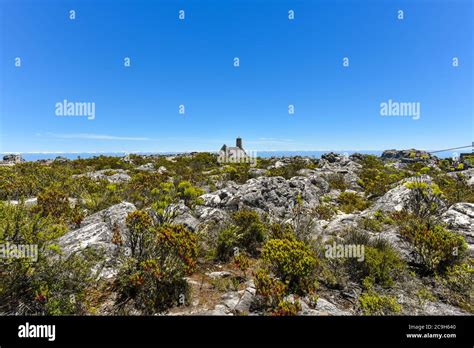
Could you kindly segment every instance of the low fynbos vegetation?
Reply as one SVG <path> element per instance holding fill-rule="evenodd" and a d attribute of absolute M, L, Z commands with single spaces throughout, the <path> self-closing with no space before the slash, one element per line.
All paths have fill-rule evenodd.
<path fill-rule="evenodd" d="M 381 196 L 393 187 L 391 186 L 407 176 L 404 172 L 398 170 L 391 166 L 384 164 L 381 160 L 374 156 L 365 156 L 362 161 L 362 168 L 358 174 L 359 178 L 358 184 L 365 190 L 366 195 L 376 197 Z"/>
<path fill-rule="evenodd" d="M 345 191 L 340 194 L 338 198 L 339 208 L 345 213 L 352 213 L 356 211 L 360 211 L 364 210 L 368 207 L 370 203 L 365 199 L 355 192 L 351 192 Z"/>
<path fill-rule="evenodd" d="M 92 271 L 101 259 L 101 252 L 90 250 L 81 254 L 63 255 L 55 240 L 66 232 L 66 226 L 61 221 L 58 223 L 53 214 L 46 214 L 29 210 L 21 205 L 13 206 L 0 203 L 0 245 L 5 246 L 11 245 L 28 247 L 31 253 L 23 257 L 5 255 L 0 261 L 1 268 L 0 287 L 0 312 L 8 314 L 34 315 L 38 314 L 53 315 L 63 315 L 87 313 L 87 309 L 84 305 L 84 299 L 88 288 L 92 286 L 97 275 Z"/>
<path fill-rule="evenodd" d="M 269 271 L 275 276 L 286 284 L 291 291 L 296 292 L 304 292 L 310 290 L 313 285 L 316 260 L 308 246 L 301 242 L 295 239 L 272 239 L 267 242 L 263 248 L 262 253 L 262 259 Z"/>
<path fill-rule="evenodd" d="M 404 220 L 400 222 L 400 234 L 412 245 L 418 261 L 421 266 L 428 272 L 443 271 L 449 266 L 454 264 L 464 257 L 467 249 L 467 245 L 463 237 L 446 229 L 442 226 L 424 221 L 416 217 L 407 218 L 408 214 Z"/>
<path fill-rule="evenodd" d="M 348 187 L 347 183 L 346 183 L 343 175 L 341 174 L 331 174 L 326 176 L 326 180 L 328 183 L 331 189 L 336 189 L 341 191 L 345 191 Z"/>
<path fill-rule="evenodd" d="M 198 251 L 197 236 L 181 225 L 164 225 L 154 226 L 151 219 L 145 211 L 136 211 L 129 214 L 127 218 L 128 233 L 127 237 L 131 251 L 131 256 L 125 259 L 116 284 L 117 289 L 120 295 L 118 305 L 124 309 L 129 301 L 133 301 L 133 306 L 145 313 L 149 314 L 165 310 L 174 305 L 184 305 L 188 303 L 190 294 L 188 285 L 184 277 L 192 273 L 196 266 Z"/>
<path fill-rule="evenodd" d="M 329 204 L 323 203 L 321 204 L 320 204 L 314 208 L 314 212 L 319 219 L 322 220 L 330 220 L 336 213 L 337 209 L 333 206 Z"/>
<path fill-rule="evenodd" d="M 431 217 L 436 215 L 441 203 L 440 199 L 443 194 L 439 187 L 435 184 L 429 184 L 420 180 L 415 180 L 406 183 L 405 186 L 410 189 L 410 196 L 408 202 L 408 206 L 407 210 L 411 212 L 416 216 L 421 219 L 427 219 Z"/>
<path fill-rule="evenodd" d="M 301 158 L 296 157 L 289 163 L 285 163 L 278 167 L 274 166 L 274 167 L 267 170 L 267 176 L 281 176 L 285 178 L 285 179 L 289 179 L 293 177 L 298 176 L 298 171 L 305 168 L 312 169 L 316 167 L 315 163 L 313 161 L 309 162 Z"/>
<path fill-rule="evenodd" d="M 472 300 L 474 295 L 474 262 L 472 258 L 466 261 L 466 262 L 448 267 L 444 275 L 439 277 L 439 281 L 448 288 L 447 295 L 447 300 L 454 305 L 456 305 L 472 313 L 474 312 L 474 305 Z"/>
<path fill-rule="evenodd" d="M 229 260 L 231 256 L 241 251 L 245 251 L 253 256 L 257 255 L 258 250 L 265 238 L 267 231 L 265 224 L 261 221 L 259 216 L 256 212 L 247 210 L 235 212 L 232 216 L 232 222 L 225 228 L 220 231 L 217 237 L 216 258 L 223 261 Z"/>
<path fill-rule="evenodd" d="M 387 295 L 380 295 L 373 291 L 371 291 L 362 294 L 359 298 L 359 303 L 362 311 L 364 315 L 391 315 L 399 313 L 401 310 L 401 306 L 397 303 L 397 299 L 395 297 Z"/>
<path fill-rule="evenodd" d="M 255 282 L 257 293 L 262 299 L 261 305 L 265 311 L 273 315 L 294 315 L 301 310 L 300 305 L 296 299 L 291 300 L 287 297 L 294 294 L 303 296 L 314 292 L 316 283 L 316 273 L 317 259 L 309 246 L 293 237 L 286 239 L 270 239 L 264 246 L 262 250 L 262 268 L 257 271 L 255 277 Z"/>
<path fill-rule="evenodd" d="M 474 203 L 474 185 L 469 185 L 465 176 L 459 173 L 454 176 L 443 174 L 437 175 L 434 180 L 444 195 L 444 199 L 450 204 L 461 202 Z"/>
<path fill-rule="evenodd" d="M 414 151 L 407 161 L 399 160 L 397 153 L 386 156 L 355 155 L 340 162 L 337 156 L 318 170 L 318 160 L 300 157 L 286 158 L 257 158 L 256 166 L 246 163 L 219 163 L 217 154 L 197 153 L 168 156 L 129 155 L 124 158 L 101 156 L 89 159 L 65 160 L 0 166 L 0 245 L 32 245 L 37 247 L 36 259 L 9 257 L 0 258 L 0 314 L 48 315 L 205 313 L 284 315 L 331 312 L 373 315 L 422 313 L 427 307 L 472 312 L 473 278 L 472 263 L 464 236 L 466 227 L 458 228 L 446 218 L 454 203 L 474 203 L 474 189 L 470 182 L 469 164 L 448 159 L 440 161 Z M 99 242 L 74 252 L 64 240 L 82 245 L 89 233 L 100 233 Z M 470 204 L 459 204 L 456 213 L 467 215 L 461 225 L 467 226 Z M 334 249 L 341 247 L 342 252 L 327 253 L 329 246 Z M 396 302 L 401 289 L 406 299 Z M 454 306 L 432 306 L 431 302 Z"/>
<path fill-rule="evenodd" d="M 346 262 L 348 273 L 352 275 L 353 279 L 357 281 L 366 288 L 370 288 L 374 285 L 378 285 L 384 287 L 390 287 L 394 285 L 395 280 L 400 279 L 403 275 L 407 265 L 402 259 L 399 253 L 386 241 L 379 239 L 372 240 L 363 232 L 354 230 L 349 232 L 345 242 L 349 245 L 363 245 L 363 259 L 359 258 L 348 258 Z"/>

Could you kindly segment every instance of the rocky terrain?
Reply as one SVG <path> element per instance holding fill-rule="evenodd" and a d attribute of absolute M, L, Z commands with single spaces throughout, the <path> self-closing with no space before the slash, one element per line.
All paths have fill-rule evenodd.
<path fill-rule="evenodd" d="M 136 156 L 122 159 L 66 160 L 55 161 L 16 171 L 12 168 L 24 166 L 18 158 L 6 170 L 0 190 L 3 199 L 0 228 L 2 242 L 11 242 L 18 238 L 8 232 L 18 215 L 25 214 L 23 225 L 32 224 L 27 216 L 41 216 L 41 223 L 57 226 L 51 239 L 43 242 L 45 263 L 76 257 L 94 249 L 101 257 L 88 271 L 94 273 L 91 279 L 80 273 L 84 284 L 78 297 L 81 303 L 72 306 L 61 303 L 71 284 L 50 274 L 34 279 L 35 293 L 20 299 L 13 299 L 11 286 L 0 289 L 0 297 L 11 304 L 0 308 L 3 313 L 86 314 L 248 315 L 373 315 L 396 314 L 421 315 L 460 315 L 472 313 L 474 236 L 474 169 L 470 163 L 458 163 L 415 150 L 388 150 L 378 157 L 355 154 L 350 157 L 328 152 L 319 159 L 305 158 L 281 158 L 259 159 L 257 166 L 217 163 L 211 154 L 196 154 L 184 156 Z M 327 245 L 365 245 L 364 261 L 355 261 L 345 254 L 334 258 L 326 256 Z M 144 244 L 146 228 L 160 235 L 153 246 L 142 246 L 148 258 L 141 258 L 137 245 Z M 151 266 L 130 269 L 131 261 L 141 265 L 159 259 L 160 267 L 151 277 L 148 272 Z M 173 271 L 169 279 L 163 275 L 172 265 L 183 261 L 186 272 Z M 28 175 L 47 177 L 48 185 L 34 180 L 27 185 L 22 185 L 22 178 L 28 179 Z M 175 294 L 164 286 L 172 281 L 188 290 Z M 196 252 L 184 249 L 179 238 L 195 241 Z M 177 256 L 158 247 L 171 241 Z M 17 271 L 13 262 L 6 271 L 12 278 Z M 50 255 L 51 244 L 60 251 L 59 256 Z M 20 304 L 30 300 L 28 311 Z M 154 298 L 152 308 L 146 299 Z M 59 289 L 47 281 L 59 283 Z"/>

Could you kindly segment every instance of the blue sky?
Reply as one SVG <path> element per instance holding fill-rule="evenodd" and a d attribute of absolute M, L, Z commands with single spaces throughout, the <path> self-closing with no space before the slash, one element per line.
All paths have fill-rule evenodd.
<path fill-rule="evenodd" d="M 471 144 L 473 137 L 473 6 L 470 0 L 351 1 L 347 0 L 170 0 L 50 1 L 0 0 L 0 152 L 82 152 L 218 150 L 222 143 L 232 144 L 236 136 L 244 137 L 244 146 L 252 150 L 379 150 L 394 148 L 440 149 Z M 381 117 L 379 104 L 389 100 L 420 103 L 421 114 L 418 120 L 407 117 Z M 55 104 L 64 100 L 75 102 L 95 102 L 96 118 L 55 116 Z M 131 68 L 123 67 L 123 57 L 131 57 Z M 233 57 L 240 57 L 240 68 L 233 67 Z M 179 9 L 185 10 L 185 21 L 178 20 Z M 69 20 L 69 10 L 76 10 L 76 20 Z M 343 57 L 349 57 L 350 67 L 342 67 Z M 452 57 L 459 57 L 459 67 L 452 67 Z M 179 114 L 177 107 L 185 104 L 186 115 Z M 295 20 L 288 20 L 289 9 L 295 10 Z M 288 104 L 295 105 L 295 114 L 288 114 Z M 21 57 L 22 67 L 15 67 L 15 57 Z M 396 12 L 404 10 L 404 20 L 398 20 Z"/>

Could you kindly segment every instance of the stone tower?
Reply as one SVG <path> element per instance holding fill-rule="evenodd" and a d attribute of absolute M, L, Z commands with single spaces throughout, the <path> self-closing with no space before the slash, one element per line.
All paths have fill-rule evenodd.
<path fill-rule="evenodd" d="M 242 144 L 242 139 L 239 137 L 237 137 L 236 140 L 236 147 L 241 148 L 239 149 L 243 149 Z"/>

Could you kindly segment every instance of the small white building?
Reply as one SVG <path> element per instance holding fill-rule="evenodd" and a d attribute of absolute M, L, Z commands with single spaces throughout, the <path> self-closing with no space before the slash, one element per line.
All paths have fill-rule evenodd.
<path fill-rule="evenodd" d="M 239 136 L 236 140 L 236 147 L 230 147 L 225 144 L 222 146 L 219 152 L 219 159 L 218 159 L 220 163 L 239 163 L 246 162 L 248 156 L 243 148 L 242 144 L 242 140 Z"/>

